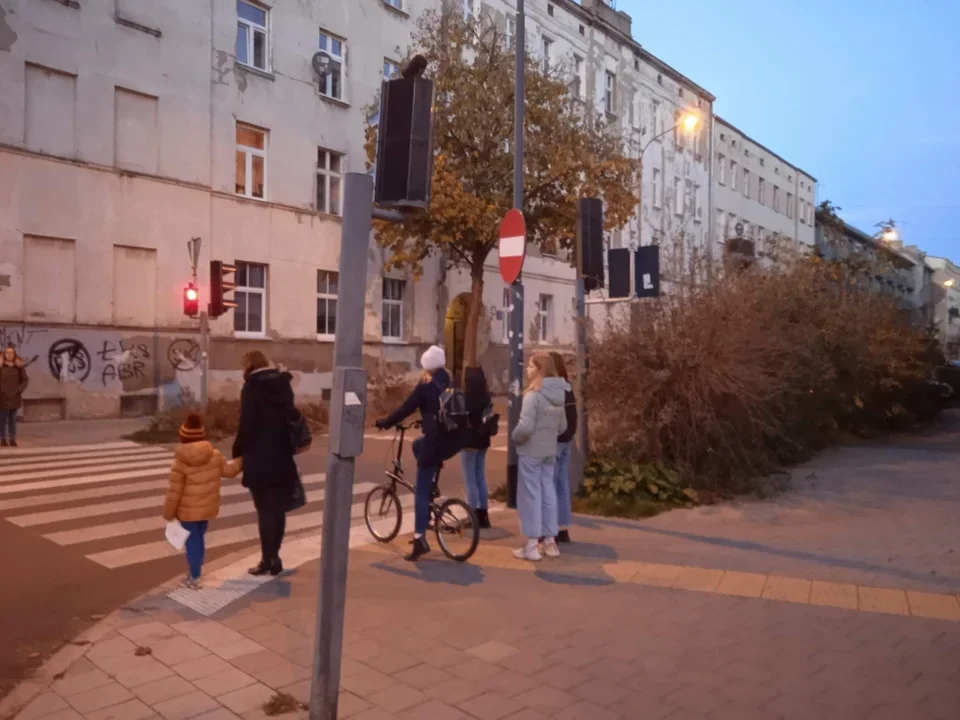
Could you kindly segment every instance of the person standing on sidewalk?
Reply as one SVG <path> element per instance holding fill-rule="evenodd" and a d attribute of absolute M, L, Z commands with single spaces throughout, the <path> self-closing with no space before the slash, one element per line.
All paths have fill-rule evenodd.
<path fill-rule="evenodd" d="M 492 399 L 482 367 L 466 367 L 464 374 L 464 394 L 468 416 L 468 426 L 465 433 L 464 448 L 460 453 L 461 465 L 468 505 L 474 510 L 480 529 L 487 529 L 491 528 L 488 511 L 488 491 L 485 473 L 485 465 L 486 455 L 491 443 L 490 431 L 485 421 L 492 409 Z"/>
<path fill-rule="evenodd" d="M 164 519 L 168 522 L 179 520 L 183 527 L 191 533 L 186 540 L 185 550 L 189 573 L 182 584 L 189 589 L 200 589 L 202 568 L 205 552 L 205 535 L 209 521 L 219 516 L 221 477 L 234 478 L 242 471 L 242 460 L 227 461 L 223 456 L 206 438 L 202 419 L 197 413 L 189 413 L 179 431 L 180 445 L 176 448 L 169 478 L 163 514 Z"/>
<path fill-rule="evenodd" d="M 0 364 L 0 446 L 8 446 L 17 447 L 17 414 L 22 405 L 22 396 L 28 385 L 28 377 L 22 359 L 17 356 L 16 351 L 12 344 L 4 349 Z"/>
<path fill-rule="evenodd" d="M 261 562 L 248 571 L 253 576 L 278 575 L 284 570 L 279 555 L 285 531 L 286 510 L 291 507 L 299 476 L 290 435 L 290 424 L 296 413 L 291 374 L 272 368 L 264 352 L 253 350 L 244 355 L 242 361 L 245 383 L 241 393 L 241 406 L 239 427 L 233 446 L 233 458 L 243 458 L 243 486 L 250 490 L 257 513 L 261 548 Z"/>
<path fill-rule="evenodd" d="M 566 383 L 564 404 L 565 410 L 566 428 L 558 437 L 554 481 L 557 499 L 558 533 L 556 539 L 558 543 L 570 543 L 569 528 L 572 514 L 571 510 L 570 465 L 571 445 L 576 433 L 578 419 L 576 401 L 570 382 L 564 359 L 560 353 L 554 351 L 550 353 L 555 365 L 558 377 Z"/>
<path fill-rule="evenodd" d="M 566 420 L 564 406 L 566 382 L 557 376 L 554 361 L 548 353 L 538 353 L 532 357 L 527 367 L 529 384 L 524 393 L 519 421 L 513 431 L 513 439 L 516 443 L 518 456 L 518 479 L 517 502 L 522 532 L 528 539 L 524 546 L 514 551 L 515 558 L 533 561 L 541 560 L 537 545 L 540 537 L 544 538 L 544 553 L 549 557 L 559 557 L 557 542 L 557 502 L 554 481 L 558 437 L 566 431 Z"/>

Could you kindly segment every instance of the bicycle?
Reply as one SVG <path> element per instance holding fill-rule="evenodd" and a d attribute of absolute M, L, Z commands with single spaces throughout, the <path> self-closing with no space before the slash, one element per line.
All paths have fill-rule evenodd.
<path fill-rule="evenodd" d="M 433 481 L 431 490 L 430 519 L 427 529 L 433 529 L 442 552 L 450 559 L 460 562 L 467 561 L 475 552 L 480 540 L 479 527 L 474 511 L 464 501 L 457 498 L 449 498 L 440 503 L 439 479 L 443 464 L 441 464 Z M 398 493 L 398 484 L 415 494 L 415 487 L 403 478 L 402 456 L 405 434 L 409 430 L 421 427 L 421 420 L 407 424 L 398 424 L 396 428 L 398 433 L 397 451 L 392 470 L 385 470 L 387 482 L 371 490 L 366 497 L 364 515 L 366 525 L 372 536 L 381 543 L 389 543 L 398 535 L 402 524 L 402 511 Z M 465 550 L 457 552 L 453 544 L 457 539 L 466 540 Z M 380 532 L 381 521 L 387 521 L 388 532 Z"/>

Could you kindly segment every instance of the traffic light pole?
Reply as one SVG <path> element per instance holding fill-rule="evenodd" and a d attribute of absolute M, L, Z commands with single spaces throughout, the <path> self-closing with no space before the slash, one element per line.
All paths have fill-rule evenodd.
<path fill-rule="evenodd" d="M 519 421 L 522 399 L 524 364 L 523 344 L 524 324 L 524 291 L 521 274 L 519 273 L 511 287 L 510 330 L 509 334 L 510 358 L 509 410 L 508 419 L 507 498 L 508 508 L 517 508 L 518 468 L 518 458 L 516 445 L 513 439 L 513 431 Z M 524 0 L 517 0 L 516 23 L 514 133 L 514 208 L 522 213 L 524 197 L 523 186 L 523 144 L 525 77 L 525 19 Z"/>
<path fill-rule="evenodd" d="M 201 408 L 206 411 L 208 399 L 208 366 L 209 362 L 208 358 L 209 344 L 209 320 L 207 311 L 201 311 L 199 316 L 200 322 L 201 384 Z"/>

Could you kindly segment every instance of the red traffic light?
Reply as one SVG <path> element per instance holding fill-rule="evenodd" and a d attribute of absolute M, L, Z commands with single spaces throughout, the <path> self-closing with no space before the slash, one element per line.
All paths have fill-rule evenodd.
<path fill-rule="evenodd" d="M 190 317 L 196 317 L 199 313 L 199 295 L 198 290 L 194 284 L 190 283 L 184 288 L 183 303 L 183 310 L 184 314 Z"/>
<path fill-rule="evenodd" d="M 186 296 L 187 300 L 193 302 L 198 300 L 198 293 L 195 287 L 188 287 L 186 291 Z"/>

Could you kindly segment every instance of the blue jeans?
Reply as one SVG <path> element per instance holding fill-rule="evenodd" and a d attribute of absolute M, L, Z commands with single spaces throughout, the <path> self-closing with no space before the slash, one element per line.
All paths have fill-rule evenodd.
<path fill-rule="evenodd" d="M 485 461 L 487 450 L 483 449 L 477 450 L 467 449 L 460 452 L 462 471 L 468 503 L 473 510 L 486 510 L 488 503 L 488 490 L 485 475 Z"/>
<path fill-rule="evenodd" d="M 542 459 L 520 456 L 518 460 L 518 494 L 517 503 L 522 533 L 529 538 L 537 538 L 541 537 L 552 538 L 558 534 L 556 489 L 554 484 L 555 468 L 555 458 Z"/>
<path fill-rule="evenodd" d="M 205 552 L 205 542 L 204 538 L 208 525 L 208 521 L 200 521 L 198 522 L 181 522 L 182 526 L 191 532 L 185 543 L 185 551 L 189 569 L 190 577 L 195 580 L 200 579 Z"/>
<path fill-rule="evenodd" d="M 569 471 L 570 467 L 571 443 L 558 443 L 554 477 L 557 507 L 557 519 L 559 528 L 568 528 L 571 521 L 571 495 Z"/>
<path fill-rule="evenodd" d="M 14 441 L 16 440 L 17 424 L 17 409 L 0 409 L 0 439 Z"/>
<path fill-rule="evenodd" d="M 430 516 L 430 508 L 432 487 L 439 468 L 435 467 L 422 467 L 418 460 L 417 466 L 415 490 L 415 526 L 414 530 L 415 536 L 423 535 L 426 531 Z M 418 438 L 412 445 L 414 456 L 417 457 L 422 446 L 423 438 Z"/>

